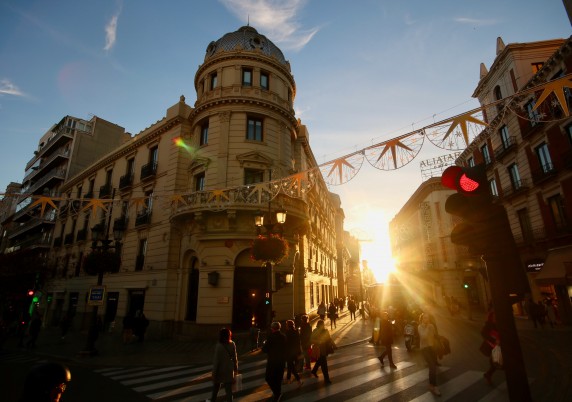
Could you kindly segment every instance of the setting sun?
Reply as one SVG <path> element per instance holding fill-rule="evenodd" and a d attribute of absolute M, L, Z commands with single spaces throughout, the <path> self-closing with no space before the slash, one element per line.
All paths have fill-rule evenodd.
<path fill-rule="evenodd" d="M 389 234 L 388 221 L 383 210 L 367 208 L 361 211 L 359 217 L 352 221 L 356 226 L 355 230 L 350 230 L 351 234 L 359 239 L 362 251 L 361 260 L 367 260 L 369 268 L 375 276 L 376 281 L 381 282 L 385 282 L 389 274 L 395 270 L 395 262 L 391 255 Z"/>

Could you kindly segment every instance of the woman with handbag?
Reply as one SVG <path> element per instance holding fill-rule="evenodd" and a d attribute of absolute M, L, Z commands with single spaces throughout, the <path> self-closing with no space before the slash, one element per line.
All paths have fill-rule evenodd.
<path fill-rule="evenodd" d="M 437 396 L 442 396 L 436 384 L 437 364 L 437 356 L 435 348 L 436 338 L 437 334 L 436 327 L 432 324 L 430 315 L 426 313 L 423 313 L 420 319 L 420 324 L 418 325 L 418 329 L 420 340 L 420 348 L 429 369 L 429 388 L 430 392 Z"/>
<path fill-rule="evenodd" d="M 332 383 L 330 380 L 327 361 L 327 355 L 334 352 L 335 346 L 332 340 L 329 332 L 325 327 L 323 319 L 319 319 L 315 328 L 311 336 L 311 343 L 317 345 L 320 352 L 315 364 L 311 372 L 314 377 L 318 378 L 317 371 L 321 367 L 325 383 L 328 385 Z"/>
<path fill-rule="evenodd" d="M 226 328 L 222 328 L 219 332 L 219 340 L 216 345 L 214 354 L 212 375 L 213 385 L 211 397 L 210 401 L 216 401 L 221 385 L 224 385 L 227 401 L 233 401 L 232 387 L 235 380 L 235 377 L 238 373 L 238 364 L 236 346 L 232 340 L 232 332 Z"/>
<path fill-rule="evenodd" d="M 490 311 L 481 332 L 483 339 L 480 349 L 484 355 L 489 357 L 489 368 L 483 375 L 487 383 L 492 386 L 492 376 L 498 367 L 498 364 L 493 361 L 492 351 L 496 346 L 500 347 L 500 336 L 496 326 L 496 317 L 494 311 Z"/>

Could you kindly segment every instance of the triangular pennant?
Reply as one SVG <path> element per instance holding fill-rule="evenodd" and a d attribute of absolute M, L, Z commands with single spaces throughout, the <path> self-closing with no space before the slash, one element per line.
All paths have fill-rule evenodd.
<path fill-rule="evenodd" d="M 569 117 L 569 112 L 564 91 L 564 87 L 572 88 L 572 77 L 567 76 L 548 83 L 544 85 L 544 88 L 542 93 L 536 102 L 535 106 L 533 107 L 533 111 L 537 109 L 548 97 L 552 93 L 554 93 L 565 115 Z"/>

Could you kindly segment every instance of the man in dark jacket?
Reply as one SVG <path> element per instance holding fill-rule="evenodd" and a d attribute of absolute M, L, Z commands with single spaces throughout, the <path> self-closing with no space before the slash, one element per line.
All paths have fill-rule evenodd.
<path fill-rule="evenodd" d="M 396 369 L 397 367 L 394 363 L 392 354 L 393 332 L 392 325 L 389 320 L 387 311 L 381 314 L 380 329 L 380 337 L 381 343 L 385 348 L 384 352 L 377 358 L 380 360 L 382 368 L 384 365 L 383 361 L 386 355 L 387 356 L 392 369 Z"/>
<path fill-rule="evenodd" d="M 300 339 L 305 361 L 305 370 L 311 370 L 311 359 L 309 353 L 309 349 L 311 344 L 311 340 L 312 328 L 309 322 L 309 318 L 306 314 L 301 317 L 300 335 Z"/>
<path fill-rule="evenodd" d="M 283 333 L 280 332 L 281 326 L 280 322 L 273 322 L 271 325 L 271 332 L 261 350 L 267 354 L 267 364 L 266 368 L 265 379 L 273 393 L 273 400 L 278 401 L 282 398 L 281 387 L 286 361 L 287 344 L 286 337 Z"/>

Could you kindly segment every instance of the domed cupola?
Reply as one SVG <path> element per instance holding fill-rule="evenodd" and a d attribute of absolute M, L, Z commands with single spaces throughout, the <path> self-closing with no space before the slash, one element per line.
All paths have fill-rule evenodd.
<path fill-rule="evenodd" d="M 218 40 L 210 43 L 207 47 L 204 61 L 206 62 L 212 57 L 221 52 L 238 51 L 236 50 L 259 52 L 267 56 L 273 57 L 279 62 L 284 65 L 289 69 L 289 63 L 285 58 L 281 50 L 271 41 L 263 35 L 259 34 L 256 29 L 250 26 L 243 26 L 234 32 L 228 33 Z"/>

